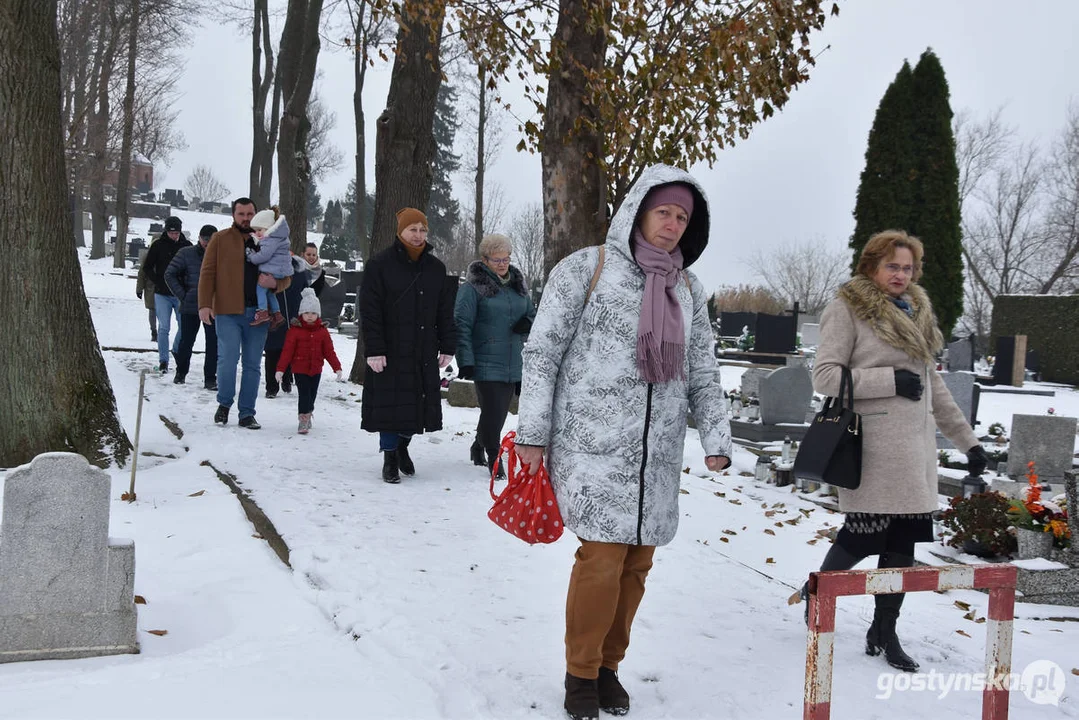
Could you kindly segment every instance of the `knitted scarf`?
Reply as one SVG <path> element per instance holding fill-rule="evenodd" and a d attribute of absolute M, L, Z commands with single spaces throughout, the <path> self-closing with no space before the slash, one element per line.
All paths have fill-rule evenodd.
<path fill-rule="evenodd" d="M 684 367 L 685 348 L 683 310 L 677 298 L 676 288 L 680 281 L 683 262 L 682 251 L 676 247 L 670 254 L 647 242 L 638 228 L 634 228 L 635 260 L 646 276 L 637 336 L 637 365 L 642 379 L 650 383 L 685 378 Z"/>

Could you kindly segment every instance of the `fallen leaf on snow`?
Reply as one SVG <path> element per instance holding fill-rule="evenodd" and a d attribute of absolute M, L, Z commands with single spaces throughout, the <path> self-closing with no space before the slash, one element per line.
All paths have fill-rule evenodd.
<path fill-rule="evenodd" d="M 716 491 L 715 490 L 714 495 L 721 498 L 725 498 L 726 496 L 724 492 Z"/>
<path fill-rule="evenodd" d="M 775 564 L 775 560 L 773 558 L 769 557 L 765 559 L 766 564 Z"/>
<path fill-rule="evenodd" d="M 770 528 L 766 528 L 763 532 L 770 535 L 775 536 L 775 532 L 771 529 Z"/>
<path fill-rule="evenodd" d="M 734 531 L 729 529 L 724 529 L 722 532 L 727 535 L 731 535 L 733 536 L 738 534 Z"/>
<path fill-rule="evenodd" d="M 689 492 L 687 489 L 681 488 L 680 490 L 680 494 L 689 494 Z"/>
<path fill-rule="evenodd" d="M 143 605 L 147 604 L 146 600 L 143 596 L 135 594 L 134 599 L 134 603 L 137 604 L 141 604 Z"/>
<path fill-rule="evenodd" d="M 720 538 L 719 538 L 721 542 L 728 543 L 729 543 L 729 539 L 726 537 L 722 537 Z"/>
<path fill-rule="evenodd" d="M 168 634 L 167 630 L 154 629 L 156 630 L 149 630 L 148 633 L 153 635 L 160 636 L 164 636 Z"/>
<path fill-rule="evenodd" d="M 972 637 L 967 633 L 960 629 L 955 631 L 957 632 L 956 633 L 968 638 Z"/>
<path fill-rule="evenodd" d="M 205 492 L 205 490 L 201 490 L 194 493 L 189 494 L 188 497 L 197 497 L 202 496 Z"/>
<path fill-rule="evenodd" d="M 954 603 L 955 606 L 965 611 L 970 610 L 970 606 L 969 603 L 964 602 L 956 600 Z"/>

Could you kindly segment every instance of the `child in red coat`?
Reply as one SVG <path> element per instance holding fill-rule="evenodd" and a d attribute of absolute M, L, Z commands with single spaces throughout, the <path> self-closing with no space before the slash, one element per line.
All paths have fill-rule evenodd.
<path fill-rule="evenodd" d="M 313 289 L 305 288 L 301 293 L 298 317 L 292 320 L 277 366 L 276 379 L 280 384 L 286 369 L 291 364 L 294 382 L 298 395 L 298 433 L 307 434 L 312 425 L 312 416 L 323 365 L 327 360 L 336 374 L 338 381 L 342 380 L 342 366 L 335 352 L 328 329 L 320 322 L 321 307 Z"/>

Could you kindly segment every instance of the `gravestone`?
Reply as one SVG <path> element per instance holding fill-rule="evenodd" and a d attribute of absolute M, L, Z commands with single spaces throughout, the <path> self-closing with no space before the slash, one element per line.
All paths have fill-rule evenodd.
<path fill-rule="evenodd" d="M 133 541 L 108 538 L 110 478 L 106 472 L 93 467 L 79 454 L 47 453 L 36 457 L 32 462 L 11 472 L 5 481 L 2 523 L 0 527 L 0 662 L 87 657 L 138 652 L 136 631 L 137 617 L 134 601 L 134 546 Z"/>
<path fill-rule="evenodd" d="M 812 382 L 809 370 L 803 366 L 777 368 L 760 380 L 760 413 L 762 425 L 773 425 L 782 423 L 801 424 L 805 421 L 806 414 L 813 396 Z"/>
<path fill-rule="evenodd" d="M 479 405 L 474 383 L 470 380 L 453 379 L 446 390 L 445 397 L 448 405 L 452 407 L 479 408 Z M 518 411 L 519 397 L 515 394 L 510 401 L 509 412 L 516 415 Z"/>
<path fill-rule="evenodd" d="M 755 331 L 757 319 L 757 313 L 739 312 L 720 312 L 720 330 L 722 335 L 727 336 L 740 336 L 744 327 L 747 327 L 752 335 Z"/>
<path fill-rule="evenodd" d="M 790 353 L 796 351 L 797 331 L 797 320 L 794 316 L 759 313 L 757 317 L 755 339 L 753 348 L 755 352 L 766 353 Z"/>
<path fill-rule="evenodd" d="M 958 340 L 947 345 L 948 359 L 948 368 L 951 372 L 964 371 L 969 372 L 973 371 L 974 354 L 973 343 L 973 338 Z"/>
<path fill-rule="evenodd" d="M 978 391 L 973 374 L 961 372 L 943 372 L 939 374 L 954 400 L 973 429 L 976 422 L 976 396 Z M 944 437 L 938 429 L 936 435 L 938 449 L 951 449 L 955 447 L 948 439 Z M 961 448 L 965 451 L 968 448 Z"/>
<path fill-rule="evenodd" d="M 1070 417 L 1015 414 L 1013 418 L 1008 454 L 1007 475 L 1021 479 L 1026 475 L 1028 461 L 1036 462 L 1036 471 L 1041 481 L 1049 483 L 1062 483 L 1065 472 L 1072 471 L 1077 420 Z"/>
<path fill-rule="evenodd" d="M 769 374 L 772 370 L 757 368 L 751 368 L 744 371 L 741 377 L 741 393 L 748 397 L 760 395 L 760 383 L 761 379 Z"/>
<path fill-rule="evenodd" d="M 1027 346 L 1027 336 L 1023 335 L 1016 336 L 1002 336 L 997 338 L 996 354 L 993 369 L 993 380 L 995 384 L 1010 385 L 1022 388 L 1025 375 L 1025 362 Z"/>
<path fill-rule="evenodd" d="M 815 347 L 819 345 L 820 341 L 820 325 L 817 323 L 803 323 L 801 331 L 801 341 L 803 347 Z"/>
<path fill-rule="evenodd" d="M 1079 511 L 1075 510 L 1079 507 L 1079 480 L 1075 471 L 1065 472 L 1065 489 L 1067 506 L 1069 510 L 1068 519 L 1070 535 L 1072 540 L 1066 556 L 1067 563 L 1074 568 L 1079 568 Z"/>

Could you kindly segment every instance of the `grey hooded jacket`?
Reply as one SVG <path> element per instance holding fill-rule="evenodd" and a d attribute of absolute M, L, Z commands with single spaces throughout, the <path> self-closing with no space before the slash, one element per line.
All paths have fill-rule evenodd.
<path fill-rule="evenodd" d="M 708 241 L 708 207 L 702 188 L 687 172 L 659 164 L 646 169 L 615 214 L 606 239 L 605 262 L 597 284 L 586 305 L 586 294 L 598 262 L 598 247 L 590 247 L 569 255 L 552 270 L 523 355 L 524 371 L 516 443 L 547 447 L 546 461 L 565 526 L 586 541 L 663 546 L 673 539 L 679 522 L 678 503 L 688 411 L 693 414 L 706 455 L 731 456 L 731 441 L 703 285 L 689 272 L 691 289 L 682 281 L 676 291 L 684 312 L 686 379 L 650 384 L 640 379 L 636 362 L 637 331 L 646 277 L 632 257 L 631 236 L 638 208 L 651 187 L 680 181 L 694 188 L 695 204 L 690 222 L 679 245 L 687 268 L 699 257 Z"/>

